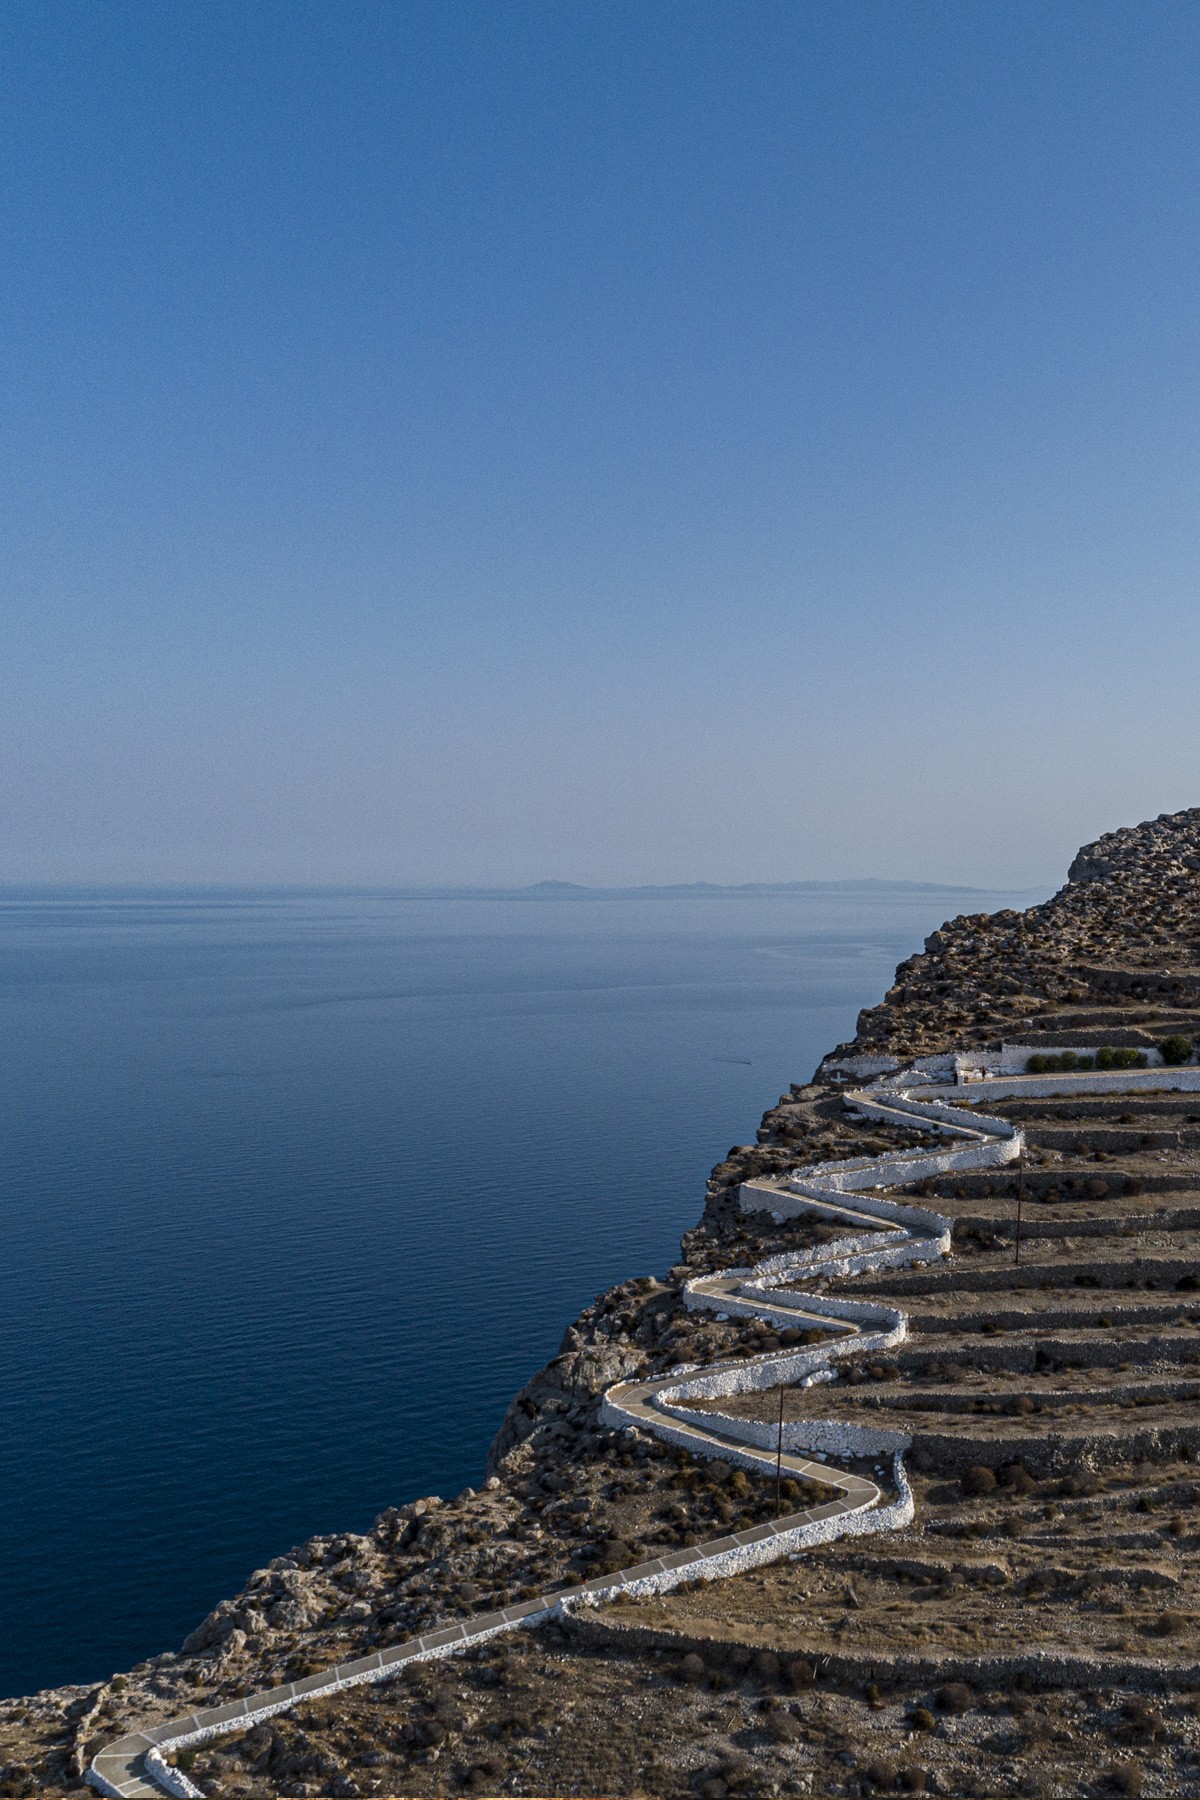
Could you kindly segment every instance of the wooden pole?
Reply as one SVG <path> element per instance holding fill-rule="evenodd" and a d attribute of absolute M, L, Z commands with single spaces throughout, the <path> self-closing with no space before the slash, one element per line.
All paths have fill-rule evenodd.
<path fill-rule="evenodd" d="M 1024 1190 L 1024 1147 L 1022 1146 L 1018 1160 L 1018 1179 L 1014 1266 L 1019 1266 L 1020 1259 L 1021 1239 L 1022 1213 Z"/>
<path fill-rule="evenodd" d="M 779 1404 L 777 1438 L 776 1499 L 776 1518 L 781 1517 L 781 1474 L 784 1397 L 784 1388 L 781 1382 L 779 1389 Z"/>

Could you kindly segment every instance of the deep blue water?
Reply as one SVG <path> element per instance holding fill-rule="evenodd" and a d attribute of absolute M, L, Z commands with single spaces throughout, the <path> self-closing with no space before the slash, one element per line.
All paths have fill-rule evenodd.
<path fill-rule="evenodd" d="M 249 1571 L 313 1532 L 365 1528 L 383 1506 L 479 1480 L 486 1447 L 513 1392 L 556 1349 L 565 1324 L 600 1289 L 632 1273 L 666 1268 L 701 1208 L 706 1174 L 732 1143 L 751 1140 L 762 1110 L 852 1030 L 857 1009 L 883 994 L 896 962 L 950 913 L 1012 903 L 1009 897 L 879 891 L 819 894 L 531 900 L 400 896 L 0 896 L 0 1097 L 4 1150 L 0 1187 L 0 1694 L 96 1678 L 177 1643 Z"/>

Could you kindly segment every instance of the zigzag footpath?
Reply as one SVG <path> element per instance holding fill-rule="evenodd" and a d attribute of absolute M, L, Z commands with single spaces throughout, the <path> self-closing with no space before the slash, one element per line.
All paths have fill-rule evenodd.
<path fill-rule="evenodd" d="M 841 1358 L 898 1346 L 909 1334 L 906 1313 L 879 1300 L 822 1294 L 823 1283 L 934 1264 L 951 1252 L 951 1221 L 940 1213 L 884 1196 L 884 1191 L 967 1171 L 1000 1168 L 1022 1156 L 1025 1136 L 1013 1122 L 973 1111 L 976 1100 L 1200 1090 L 1200 1067 L 1035 1076 L 987 1075 L 964 1086 L 944 1079 L 947 1057 L 919 1062 L 842 1095 L 844 1105 L 860 1118 L 941 1136 L 943 1146 L 808 1165 L 772 1183 L 748 1181 L 739 1190 L 743 1212 L 769 1212 L 778 1222 L 804 1213 L 847 1233 L 825 1243 L 687 1281 L 683 1298 L 688 1311 L 757 1318 L 777 1328 L 819 1330 L 833 1335 L 818 1346 L 672 1370 L 658 1379 L 620 1381 L 605 1392 L 600 1418 L 610 1429 L 647 1433 L 701 1458 L 722 1459 L 775 1481 L 781 1475 L 819 1482 L 836 1496 L 799 1512 L 449 1625 L 296 1681 L 217 1707 L 203 1709 L 117 1739 L 97 1753 L 85 1778 L 100 1793 L 117 1796 L 202 1795 L 171 1758 L 177 1753 L 288 1711 L 303 1701 L 389 1680 L 413 1664 L 449 1657 L 491 1638 L 615 1599 L 664 1594 L 685 1584 L 726 1578 L 848 1535 L 893 1530 L 912 1522 L 915 1506 L 903 1460 L 911 1435 L 871 1424 L 809 1418 L 778 1425 L 713 1409 L 712 1402 L 786 1386 L 814 1387 L 831 1379 Z M 828 1458 L 875 1459 L 877 1481 Z"/>

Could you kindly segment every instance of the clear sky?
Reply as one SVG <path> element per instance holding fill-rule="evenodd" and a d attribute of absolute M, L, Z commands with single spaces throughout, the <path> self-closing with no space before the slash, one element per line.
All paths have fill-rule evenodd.
<path fill-rule="evenodd" d="M 1200 8 L 1189 4 L 708 0 L 424 0 L 421 4 L 9 0 L 0 16 L 0 345 L 3 553 L 0 559 L 0 880 L 419 882 L 777 880 L 869 874 L 1018 886 L 1057 879 L 1076 844 L 1106 828 L 1200 801 Z"/>

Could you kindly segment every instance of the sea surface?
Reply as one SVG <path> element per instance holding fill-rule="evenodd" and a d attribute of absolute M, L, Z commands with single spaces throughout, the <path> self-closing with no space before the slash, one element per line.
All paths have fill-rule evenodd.
<path fill-rule="evenodd" d="M 249 1572 L 312 1533 L 365 1528 L 386 1505 L 479 1482 L 487 1446 L 515 1389 L 556 1350 L 567 1322 L 603 1287 L 674 1263 L 680 1234 L 700 1216 L 707 1171 L 735 1143 L 752 1141 L 761 1112 L 853 1029 L 857 1010 L 882 996 L 896 964 L 947 916 L 1040 898 L 880 887 L 839 890 L 600 897 L 560 890 L 525 895 L 0 893 L 0 1621 L 0 1695 L 99 1678 L 178 1643 Z"/>

